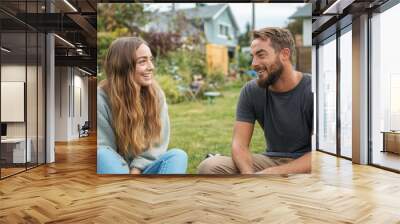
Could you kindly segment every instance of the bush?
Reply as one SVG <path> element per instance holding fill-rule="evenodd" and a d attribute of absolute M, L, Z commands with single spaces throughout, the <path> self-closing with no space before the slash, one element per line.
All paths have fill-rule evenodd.
<path fill-rule="evenodd" d="M 180 102 L 184 101 L 185 98 L 184 97 L 180 92 L 177 87 L 178 85 L 177 81 L 172 78 L 174 77 L 167 75 L 159 75 L 157 76 L 156 77 L 157 81 L 164 92 L 167 99 L 167 103 L 170 104 L 180 103 Z"/>
<path fill-rule="evenodd" d="M 208 83 L 213 84 L 218 86 L 224 84 L 225 80 L 225 75 L 222 71 L 218 70 L 212 70 L 214 71 L 210 71 L 207 75 L 207 79 Z"/>
<path fill-rule="evenodd" d="M 169 58 L 163 57 L 156 57 L 155 64 L 156 73 L 158 74 L 167 75 L 173 76 L 172 72 L 172 68 L 168 59 Z"/>
<path fill-rule="evenodd" d="M 245 53 L 241 52 L 238 55 L 238 63 L 239 69 L 245 70 L 246 71 L 251 69 L 252 58 L 251 57 L 249 53 Z"/>
<path fill-rule="evenodd" d="M 197 49 L 194 49 L 191 51 L 187 49 L 179 49 L 175 51 L 168 52 L 166 56 L 161 57 L 157 57 L 155 66 L 158 74 L 167 75 L 173 77 L 176 75 L 181 78 L 180 82 L 186 86 L 188 86 L 192 83 L 194 75 L 201 75 L 204 77 L 206 76 L 205 57 L 202 52 Z"/>
<path fill-rule="evenodd" d="M 145 33 L 143 38 L 149 45 L 152 51 L 155 56 L 164 56 L 168 54 L 168 52 L 174 51 L 182 46 L 183 43 L 182 43 L 180 34 L 171 32 L 158 32 L 150 31 L 152 32 Z"/>

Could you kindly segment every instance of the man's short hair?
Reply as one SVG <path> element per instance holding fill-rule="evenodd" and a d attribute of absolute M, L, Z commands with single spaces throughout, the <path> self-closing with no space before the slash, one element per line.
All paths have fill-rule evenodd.
<path fill-rule="evenodd" d="M 253 40 L 259 38 L 263 40 L 267 40 L 269 38 L 271 42 L 271 44 L 275 51 L 279 51 L 284 48 L 288 48 L 290 50 L 290 54 L 291 62 L 293 63 L 296 52 L 294 39 L 292 34 L 291 33 L 288 29 L 272 27 L 267 27 L 269 28 L 263 28 L 259 30 L 256 30 L 252 32 Z"/>

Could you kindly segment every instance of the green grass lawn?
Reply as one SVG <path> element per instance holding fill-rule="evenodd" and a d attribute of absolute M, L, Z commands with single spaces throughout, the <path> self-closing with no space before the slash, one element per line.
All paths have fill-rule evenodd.
<path fill-rule="evenodd" d="M 236 106 L 242 83 L 227 84 L 221 92 L 223 96 L 216 99 L 214 104 L 208 104 L 206 100 L 200 100 L 196 102 L 185 102 L 178 104 L 169 105 L 169 113 L 171 125 L 171 136 L 169 148 L 180 148 L 186 151 L 189 157 L 188 174 L 195 174 L 199 164 L 205 157 L 206 153 L 219 153 L 223 155 L 231 156 L 231 144 Z M 251 147 L 252 152 L 257 153 L 265 151 L 265 141 L 261 127 L 256 122 L 256 125 L 252 140 Z"/>

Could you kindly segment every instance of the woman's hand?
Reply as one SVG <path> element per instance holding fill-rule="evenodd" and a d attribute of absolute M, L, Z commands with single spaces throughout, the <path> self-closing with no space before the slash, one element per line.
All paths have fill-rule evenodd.
<path fill-rule="evenodd" d="M 130 174 L 141 174 L 141 170 L 140 170 L 136 168 L 132 168 L 130 171 Z"/>

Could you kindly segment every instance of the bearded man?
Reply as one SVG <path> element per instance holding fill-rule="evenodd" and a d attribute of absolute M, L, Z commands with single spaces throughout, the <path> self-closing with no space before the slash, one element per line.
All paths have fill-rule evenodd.
<path fill-rule="evenodd" d="M 313 125 L 313 95 L 311 89 L 311 75 L 302 73 L 294 69 L 293 60 L 295 53 L 295 46 L 293 37 L 288 29 L 274 28 L 265 28 L 253 32 L 253 38 L 251 44 L 252 66 L 258 75 L 258 79 L 251 80 L 242 88 L 237 106 L 232 143 L 232 157 L 224 156 L 212 156 L 201 162 L 198 168 L 198 174 L 280 174 L 307 173 L 311 172 L 311 137 Z M 264 154 L 252 154 L 249 148 L 256 120 L 264 132 L 267 148 Z"/>

